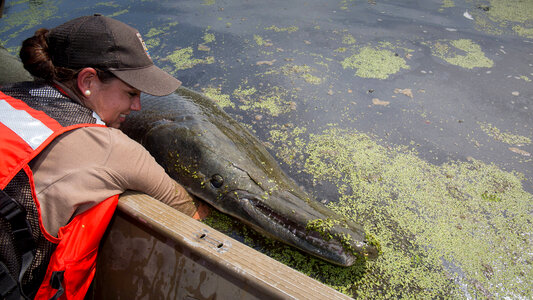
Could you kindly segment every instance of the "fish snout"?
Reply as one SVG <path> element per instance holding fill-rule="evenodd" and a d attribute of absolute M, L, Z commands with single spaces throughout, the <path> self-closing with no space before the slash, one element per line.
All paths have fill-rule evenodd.
<path fill-rule="evenodd" d="M 295 201 L 294 196 L 290 197 L 276 193 L 268 195 L 241 190 L 237 190 L 228 193 L 226 197 L 233 198 L 234 203 L 238 203 L 242 214 L 246 215 L 247 223 L 256 229 L 276 239 L 292 245 L 299 249 L 337 265 L 350 266 L 356 261 L 358 256 L 361 255 L 368 259 L 376 258 L 379 251 L 370 235 L 366 234 L 362 228 L 356 224 L 345 221 L 328 209 L 324 207 L 309 206 L 305 200 Z"/>

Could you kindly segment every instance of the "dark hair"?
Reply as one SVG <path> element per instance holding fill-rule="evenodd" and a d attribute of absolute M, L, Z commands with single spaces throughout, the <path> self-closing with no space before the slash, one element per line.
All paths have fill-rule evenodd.
<path fill-rule="evenodd" d="M 76 86 L 76 81 L 78 74 L 82 70 L 55 66 L 52 61 L 46 37 L 49 31 L 48 29 L 42 28 L 35 32 L 34 36 L 24 40 L 19 54 L 25 69 L 34 76 L 45 80 L 49 82 L 57 81 L 63 83 L 73 91 L 78 94 L 79 92 Z M 116 78 L 112 73 L 104 70 L 100 70 L 95 68 L 95 69 L 100 80 L 104 83 Z"/>

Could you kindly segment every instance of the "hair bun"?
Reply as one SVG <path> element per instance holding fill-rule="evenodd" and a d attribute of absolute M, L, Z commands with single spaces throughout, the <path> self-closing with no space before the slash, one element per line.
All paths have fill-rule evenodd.
<path fill-rule="evenodd" d="M 25 69 L 30 72 L 33 76 L 48 80 L 53 80 L 55 77 L 56 71 L 50 56 L 47 40 L 48 29 L 43 28 L 36 31 L 34 35 L 24 41 L 19 54 Z"/>

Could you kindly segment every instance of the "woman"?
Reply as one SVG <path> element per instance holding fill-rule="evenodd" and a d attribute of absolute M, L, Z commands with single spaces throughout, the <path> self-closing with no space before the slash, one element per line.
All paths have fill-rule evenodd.
<path fill-rule="evenodd" d="M 138 31 L 124 23 L 99 15 L 78 18 L 50 30 L 41 29 L 23 43 L 20 54 L 24 67 L 39 80 L 2 87 L 0 95 L 0 187 L 3 191 L 0 207 L 4 212 L 1 219 L 1 265 L 11 275 L 9 280 L 0 278 L 3 287 L 17 285 L 9 290 L 0 291 L 0 298 L 17 297 L 19 293 L 28 297 L 58 297 L 63 294 L 69 298 L 83 298 L 92 280 L 97 246 L 114 210 L 119 194 L 128 189 L 141 191 L 191 216 L 198 215 L 197 205 L 183 187 L 171 179 L 143 147 L 117 130 L 130 112 L 141 110 L 140 97 L 141 92 L 159 96 L 170 94 L 180 86 L 180 82 L 154 65 Z M 15 212 L 26 211 L 26 218 L 9 218 L 16 214 L 8 210 L 13 207 Z"/>

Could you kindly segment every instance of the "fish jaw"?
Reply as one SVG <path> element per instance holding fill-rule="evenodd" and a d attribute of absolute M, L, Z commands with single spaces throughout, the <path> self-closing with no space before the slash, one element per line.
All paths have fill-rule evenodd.
<path fill-rule="evenodd" d="M 357 259 L 359 255 L 372 259 L 378 256 L 378 249 L 368 241 L 363 230 L 356 225 L 347 223 L 325 207 L 317 211 L 316 208 L 312 207 L 305 201 L 290 193 L 280 193 L 267 196 L 243 190 L 234 190 L 226 194 L 223 201 L 233 205 L 226 205 L 226 213 L 234 216 L 246 223 L 253 228 L 269 237 L 291 245 L 305 252 L 334 264 L 342 266 L 351 266 Z M 328 228 L 313 226 L 319 220 L 329 220 L 334 224 Z M 228 206 L 234 209 L 227 210 Z"/>

